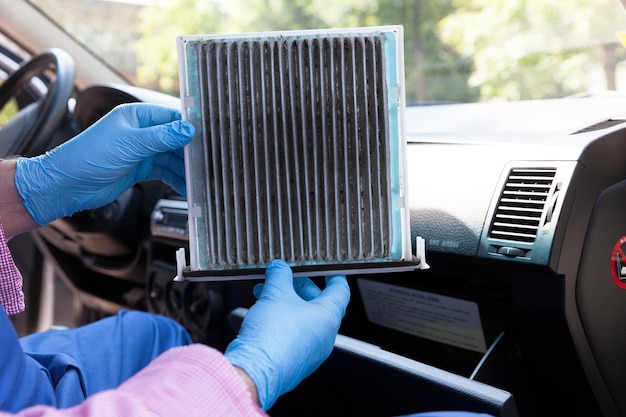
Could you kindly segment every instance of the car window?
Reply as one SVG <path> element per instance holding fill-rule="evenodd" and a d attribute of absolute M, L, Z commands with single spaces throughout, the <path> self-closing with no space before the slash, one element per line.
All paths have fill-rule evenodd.
<path fill-rule="evenodd" d="M 626 49 L 617 35 L 626 29 L 626 17 L 618 0 L 423 0 L 415 1 L 379 0 L 341 0 L 330 2 L 323 0 L 278 0 L 270 1 L 248 0 L 167 0 L 30 0 L 70 33 L 136 84 L 174 94 L 178 93 L 178 68 L 175 41 L 177 35 L 400 24 L 404 25 L 406 96 L 408 104 L 537 99 L 624 91 Z"/>

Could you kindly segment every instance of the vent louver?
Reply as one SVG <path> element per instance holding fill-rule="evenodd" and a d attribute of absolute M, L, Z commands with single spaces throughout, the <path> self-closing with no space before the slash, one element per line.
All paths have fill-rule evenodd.
<path fill-rule="evenodd" d="M 264 268 L 272 259 L 281 258 L 294 267 L 309 266 L 319 271 L 326 265 L 412 261 L 403 228 L 405 209 L 397 205 L 403 192 L 400 188 L 401 127 L 399 120 L 402 101 L 395 89 L 402 84 L 397 72 L 401 67 L 389 65 L 401 42 L 380 29 L 363 32 L 336 31 L 266 33 L 251 37 L 245 34 L 226 37 L 180 37 L 179 52 L 186 65 L 181 83 L 187 91 L 182 97 L 190 121 L 196 126 L 197 135 L 187 151 L 189 206 L 198 210 L 190 209 L 190 229 L 191 275 L 206 275 L 205 271 L 236 270 L 245 274 L 247 269 Z"/>
<path fill-rule="evenodd" d="M 511 170 L 505 184 L 495 212 L 489 235 L 490 238 L 507 240 L 519 242 L 530 243 L 535 241 L 542 217 L 549 197 L 556 172 L 556 168 L 516 168 Z"/>

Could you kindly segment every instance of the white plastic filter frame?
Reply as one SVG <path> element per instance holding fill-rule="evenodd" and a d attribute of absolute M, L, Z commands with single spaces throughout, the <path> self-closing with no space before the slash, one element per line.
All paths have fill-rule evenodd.
<path fill-rule="evenodd" d="M 272 259 L 281 258 L 289 264 L 296 275 L 365 274 L 426 268 L 423 246 L 418 237 L 417 254 L 412 254 L 405 165 L 403 29 L 400 25 L 379 27 L 210 35 L 180 36 L 177 41 L 183 119 L 193 122 L 197 136 L 185 149 L 189 234 L 189 266 L 183 248 L 177 254 L 177 278 L 196 281 L 262 278 L 266 266 Z M 384 155 L 372 166 L 384 168 L 384 172 L 374 172 L 370 163 L 381 149 Z M 368 94 L 371 88 L 383 99 L 372 102 Z M 344 176 L 343 185 L 331 179 Z M 359 56 L 370 70 L 362 70 Z M 346 74 L 346 67 L 360 74 Z M 374 125 L 363 127 L 363 120 Z M 333 224 L 339 225 L 334 237 Z M 332 164 L 330 175 L 324 171 Z M 382 239 L 369 239 L 378 234 Z M 355 99 L 346 99 L 353 92 Z M 328 119 L 344 125 L 331 124 Z"/>

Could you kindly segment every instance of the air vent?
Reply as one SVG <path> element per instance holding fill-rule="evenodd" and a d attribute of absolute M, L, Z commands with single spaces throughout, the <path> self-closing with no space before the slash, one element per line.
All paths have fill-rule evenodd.
<path fill-rule="evenodd" d="M 549 197 L 556 172 L 556 168 L 516 168 L 511 170 L 505 184 L 495 212 L 489 235 L 490 238 L 519 242 L 531 243 L 535 241 L 542 217 Z"/>
<path fill-rule="evenodd" d="M 211 277 L 223 271 L 230 275 L 253 273 L 277 257 L 300 269 L 354 268 L 406 261 L 415 266 L 410 251 L 401 177 L 403 151 L 401 118 L 403 111 L 401 88 L 403 79 L 401 27 L 272 33 L 248 35 L 180 37 L 179 54 L 182 59 L 181 96 L 186 117 L 196 125 L 197 136 L 187 150 L 191 267 L 188 277 Z"/>

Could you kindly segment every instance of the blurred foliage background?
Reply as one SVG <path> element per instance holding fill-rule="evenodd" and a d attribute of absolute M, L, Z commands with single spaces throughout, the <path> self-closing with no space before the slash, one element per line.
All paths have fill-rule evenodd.
<path fill-rule="evenodd" d="M 468 102 L 490 100 L 513 100 L 551 98 L 619 89 L 620 72 L 625 73 L 626 48 L 620 43 L 616 31 L 626 31 L 626 15 L 617 0 L 256 0 L 29 0 L 48 13 L 70 32 L 138 84 L 178 95 L 178 59 L 176 49 L 176 36 L 182 35 L 313 29 L 400 24 L 404 26 L 406 94 L 408 103 Z"/>
<path fill-rule="evenodd" d="M 626 31 L 626 21 L 618 2 L 614 0 L 357 0 L 333 1 L 297 0 L 233 0 L 229 1 L 179 0 L 152 4 L 141 11 L 143 37 L 137 43 L 140 82 L 158 83 L 163 90 L 176 91 L 177 57 L 172 52 L 171 39 L 180 34 L 225 33 L 257 31 L 402 24 L 405 31 L 405 69 L 407 102 L 466 102 L 496 98 L 510 100 L 560 97 L 587 91 L 588 75 L 594 73 L 594 68 L 601 68 L 596 78 L 604 78 L 604 88 L 611 90 L 616 88 L 615 72 L 618 64 L 624 60 L 624 48 L 619 42 L 614 29 L 622 25 Z"/>

